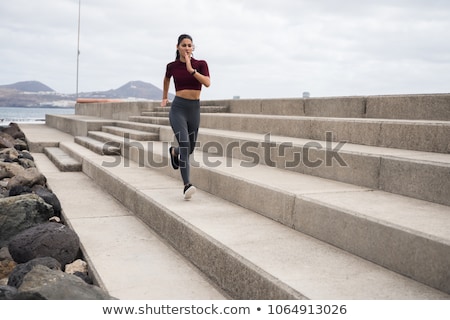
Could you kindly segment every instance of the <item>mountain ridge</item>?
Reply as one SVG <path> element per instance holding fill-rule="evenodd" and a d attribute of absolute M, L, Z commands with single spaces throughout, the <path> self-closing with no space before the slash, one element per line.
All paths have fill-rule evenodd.
<path fill-rule="evenodd" d="M 37 81 L 23 81 L 0 86 L 0 107 L 73 107 L 77 98 L 76 94 L 67 94 L 59 93 L 41 82 Z M 105 91 L 82 92 L 78 94 L 78 98 L 93 98 L 116 99 L 141 100 L 160 100 L 162 96 L 162 90 L 154 85 L 143 81 L 138 80 L 136 81 L 130 81 L 121 86 L 116 89 L 112 89 Z M 169 99 L 173 98 L 174 94 L 169 94 Z"/>
<path fill-rule="evenodd" d="M 0 85 L 0 88 L 11 89 L 24 92 L 56 92 L 53 89 L 38 81 L 20 81 L 22 82 L 17 82 L 12 84 L 4 85 Z"/>

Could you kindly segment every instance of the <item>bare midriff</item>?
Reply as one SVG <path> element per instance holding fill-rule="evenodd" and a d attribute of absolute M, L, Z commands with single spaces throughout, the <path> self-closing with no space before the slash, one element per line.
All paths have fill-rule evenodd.
<path fill-rule="evenodd" d="M 201 90 L 184 89 L 185 90 L 182 90 L 176 91 L 176 96 L 178 96 L 178 97 L 190 100 L 199 100 L 200 98 L 200 96 Z"/>

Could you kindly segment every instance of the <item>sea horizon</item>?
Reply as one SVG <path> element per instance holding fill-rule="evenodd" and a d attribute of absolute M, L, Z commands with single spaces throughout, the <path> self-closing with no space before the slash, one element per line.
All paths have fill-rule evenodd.
<path fill-rule="evenodd" d="M 46 114 L 75 114 L 75 107 L 36 107 L 16 106 L 14 107 L 0 107 L 0 125 L 6 126 L 13 122 L 24 123 L 44 123 Z"/>

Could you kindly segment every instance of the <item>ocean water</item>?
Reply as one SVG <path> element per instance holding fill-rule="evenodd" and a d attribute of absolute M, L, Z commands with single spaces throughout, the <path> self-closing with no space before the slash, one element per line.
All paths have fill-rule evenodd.
<path fill-rule="evenodd" d="M 45 114 L 75 114 L 75 108 L 44 108 L 10 107 L 0 107 L 0 126 L 9 125 L 9 123 L 14 122 L 41 123 L 45 123 Z"/>

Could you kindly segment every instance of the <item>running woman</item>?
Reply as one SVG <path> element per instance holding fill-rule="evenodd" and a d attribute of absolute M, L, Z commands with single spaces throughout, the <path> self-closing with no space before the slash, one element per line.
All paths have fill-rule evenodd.
<path fill-rule="evenodd" d="M 184 185 L 184 199 L 189 200 L 197 189 L 190 182 L 190 170 L 189 157 L 194 150 L 196 143 L 200 121 L 200 97 L 202 86 L 210 87 L 210 79 L 208 65 L 205 60 L 197 60 L 192 57 L 192 53 L 195 49 L 191 35 L 183 34 L 178 37 L 175 61 L 168 63 L 163 83 L 163 95 L 161 106 L 167 106 L 168 100 L 168 92 L 170 84 L 170 78 L 173 77 L 175 87 L 176 95 L 171 105 L 169 116 L 171 126 L 178 143 L 178 147 L 171 146 L 169 149 L 169 155 L 172 166 L 175 170 L 180 168 L 181 175 Z"/>

